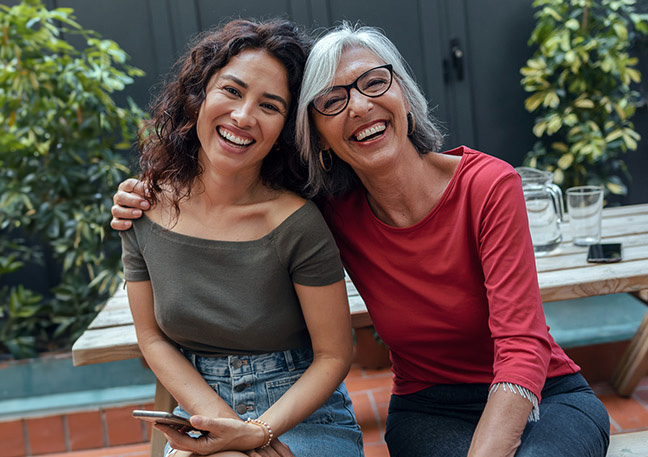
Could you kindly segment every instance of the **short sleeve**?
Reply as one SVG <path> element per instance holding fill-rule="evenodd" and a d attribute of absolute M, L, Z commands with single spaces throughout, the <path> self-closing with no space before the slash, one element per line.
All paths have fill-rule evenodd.
<path fill-rule="evenodd" d="M 344 272 L 338 249 L 331 233 L 318 208 L 312 201 L 308 201 L 298 212 L 288 225 L 276 235 L 275 242 L 278 256 L 287 267 L 293 282 L 307 286 L 322 286 L 332 284 L 344 279 Z"/>
<path fill-rule="evenodd" d="M 142 254 L 134 227 L 128 230 L 119 232 L 122 242 L 122 261 L 124 269 L 124 276 L 126 280 L 135 282 L 142 281 L 148 281 L 150 278 L 147 266 Z"/>

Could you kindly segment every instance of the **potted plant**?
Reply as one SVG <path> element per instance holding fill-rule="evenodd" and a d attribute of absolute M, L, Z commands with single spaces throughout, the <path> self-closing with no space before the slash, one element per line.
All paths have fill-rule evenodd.
<path fill-rule="evenodd" d="M 0 353 L 9 352 L 17 358 L 33 356 L 38 352 L 66 348 L 80 335 L 119 283 L 121 274 L 119 237 L 109 229 L 111 196 L 116 186 L 129 172 L 124 154 L 136 140 L 137 123 L 142 117 L 142 111 L 132 102 L 126 107 L 117 106 L 112 97 L 144 72 L 126 64 L 127 55 L 117 44 L 81 27 L 68 8 L 46 9 L 39 0 L 26 0 L 11 8 L 0 4 L 0 195 L 0 276 L 15 272 L 47 250 L 59 266 L 60 282 L 47 294 L 37 293 L 22 285 L 0 287 Z M 81 39 L 85 47 L 78 50 L 62 37 Z"/>
<path fill-rule="evenodd" d="M 639 60 L 630 53 L 634 43 L 641 34 L 648 34 L 648 15 L 635 11 L 635 0 L 535 0 L 537 23 L 528 44 L 537 46 L 533 56 L 521 70 L 523 87 L 530 94 L 525 103 L 526 110 L 536 114 L 533 132 L 538 140 L 525 159 L 525 165 L 552 171 L 556 182 L 565 188 L 578 185 L 603 185 L 610 194 L 624 195 L 628 192 L 625 182 L 631 178 L 621 155 L 627 151 L 636 149 L 640 136 L 630 121 L 641 98 L 631 85 L 640 81 L 641 75 L 636 67 Z"/>

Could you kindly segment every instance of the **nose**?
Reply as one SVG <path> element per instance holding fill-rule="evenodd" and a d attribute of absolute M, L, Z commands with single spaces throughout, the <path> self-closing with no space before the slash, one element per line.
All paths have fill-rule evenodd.
<path fill-rule="evenodd" d="M 249 127 L 253 125 L 256 121 L 254 114 L 254 103 L 246 101 L 242 101 L 236 105 L 232 111 L 231 117 L 236 123 L 240 127 Z"/>
<path fill-rule="evenodd" d="M 349 100 L 347 108 L 351 117 L 360 116 L 371 110 L 373 106 L 372 99 L 364 95 L 354 88 L 352 88 L 349 93 Z"/>

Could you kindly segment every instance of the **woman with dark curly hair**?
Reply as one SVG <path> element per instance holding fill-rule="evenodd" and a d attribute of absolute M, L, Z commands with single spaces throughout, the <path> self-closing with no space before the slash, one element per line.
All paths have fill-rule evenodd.
<path fill-rule="evenodd" d="M 299 158 L 293 145 L 295 110 L 310 40 L 285 19 L 260 22 L 237 20 L 202 35 L 179 62 L 177 75 L 164 87 L 140 139 L 140 178 L 148 182 L 150 210 L 127 231 L 122 232 L 124 269 L 130 303 L 140 348 L 152 370 L 178 403 L 175 413 L 190 418 L 194 428 L 210 431 L 196 438 L 167 426 L 156 425 L 169 439 L 165 455 L 293 455 L 274 438 L 279 437 L 298 456 L 362 456 L 362 439 L 343 380 L 350 366 L 352 347 L 349 312 L 341 262 L 335 243 L 315 204 L 297 194 L 304 184 L 297 171 Z"/>

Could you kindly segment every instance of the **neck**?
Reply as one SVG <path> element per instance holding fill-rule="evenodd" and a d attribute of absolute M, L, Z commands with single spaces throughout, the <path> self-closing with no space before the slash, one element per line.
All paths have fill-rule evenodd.
<path fill-rule="evenodd" d="M 232 206 L 249 204 L 258 201 L 261 194 L 265 194 L 268 190 L 262 182 L 260 175 L 258 173 L 247 175 L 224 175 L 213 173 L 206 173 L 201 175 L 197 184 L 196 192 L 192 197 L 195 203 L 207 207 Z"/>
<path fill-rule="evenodd" d="M 367 191 L 367 198 L 370 206 L 376 217 L 386 224 L 397 227 L 407 227 L 415 224 L 427 216 L 439 201 L 452 177 L 458 163 L 458 158 L 449 158 L 437 153 L 431 153 L 421 156 L 417 153 L 401 157 L 396 166 L 383 173 L 379 173 L 359 175 Z"/>

